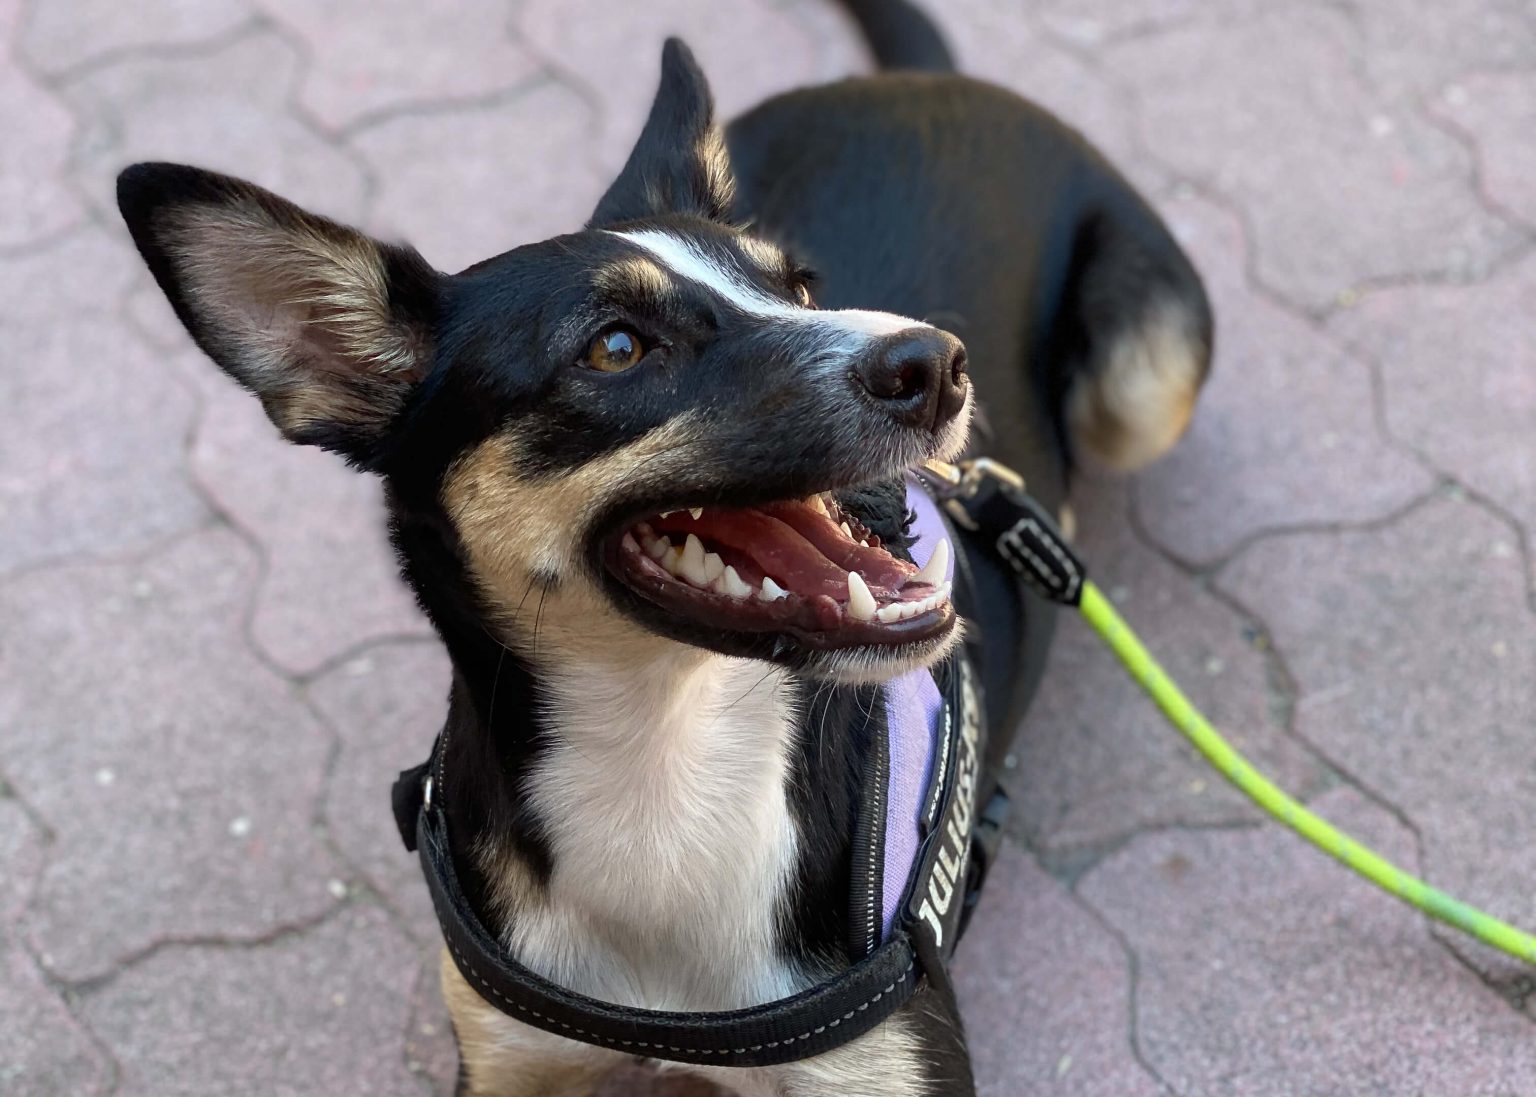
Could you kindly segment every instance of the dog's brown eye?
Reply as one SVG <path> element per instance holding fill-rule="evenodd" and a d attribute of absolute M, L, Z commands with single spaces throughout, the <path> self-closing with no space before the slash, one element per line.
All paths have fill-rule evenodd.
<path fill-rule="evenodd" d="M 639 363 L 645 355 L 645 348 L 638 335 L 629 330 L 620 328 L 598 335 L 589 345 L 582 360 L 585 365 L 600 372 L 620 372 L 628 369 Z"/>
<path fill-rule="evenodd" d="M 808 283 L 801 282 L 796 284 L 794 292 L 798 303 L 804 307 L 811 307 L 812 303 L 812 299 L 810 289 Z"/>

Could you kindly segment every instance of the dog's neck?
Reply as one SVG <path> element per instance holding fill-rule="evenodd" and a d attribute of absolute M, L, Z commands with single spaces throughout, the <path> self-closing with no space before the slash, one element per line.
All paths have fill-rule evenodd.
<path fill-rule="evenodd" d="M 581 596 L 534 594 L 522 619 L 457 637 L 455 695 L 449 720 L 445 778 L 454 855 L 473 882 L 471 899 L 522 962 L 562 985 L 613 1002 L 670 1009 L 731 1009 L 790 994 L 805 984 L 802 971 L 784 958 L 781 929 L 797 870 L 798 839 L 788 791 L 798 735 L 796 681 L 769 664 L 717 655 L 652 635 Z"/>

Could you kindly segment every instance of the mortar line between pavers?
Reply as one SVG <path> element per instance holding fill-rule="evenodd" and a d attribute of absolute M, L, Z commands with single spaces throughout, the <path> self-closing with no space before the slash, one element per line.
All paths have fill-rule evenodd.
<path fill-rule="evenodd" d="M 1455 479 L 1423 459 L 1417 451 L 1401 446 L 1390 436 L 1383 439 L 1388 445 L 1402 450 L 1402 455 L 1418 462 L 1432 481 L 1428 487 L 1383 513 L 1359 520 L 1304 521 L 1263 526 L 1244 535 L 1225 551 L 1208 561 L 1186 557 L 1171 546 L 1164 544 L 1146 524 L 1141 514 L 1140 477 L 1135 477 L 1130 486 L 1127 515 L 1134 534 L 1142 545 L 1160 556 L 1189 577 L 1199 580 L 1209 580 L 1257 544 L 1267 540 L 1321 534 L 1375 532 L 1404 519 L 1443 494 L 1448 487 L 1457 486 Z"/>
<path fill-rule="evenodd" d="M 435 650 L 444 650 L 441 640 L 429 622 L 424 621 L 422 631 L 389 633 L 365 638 L 353 643 L 334 655 L 329 656 L 314 668 L 294 675 L 295 682 L 303 690 L 310 690 L 326 677 L 337 672 L 353 661 L 366 656 L 377 649 L 385 650 L 431 644 Z"/>
<path fill-rule="evenodd" d="M 1209 589 L 1212 595 L 1240 617 L 1257 625 L 1267 639 L 1267 652 L 1292 699 L 1284 732 L 1321 760 L 1342 782 L 1370 802 L 1396 819 L 1413 837 L 1415 848 L 1415 872 L 1422 872 L 1425 856 L 1422 830 L 1407 812 L 1350 767 L 1342 763 L 1328 751 L 1301 731 L 1298 725 L 1298 712 L 1305 697 L 1272 628 L 1237 596 L 1220 585 L 1219 577 L 1214 577 Z M 1308 798 L 1297 795 L 1305 804 Z"/>
<path fill-rule="evenodd" d="M 1450 487 L 1489 512 L 1495 519 L 1512 530 L 1518 546 L 1528 607 L 1532 613 L 1536 613 L 1536 547 L 1532 543 L 1533 534 L 1527 530 L 1523 520 L 1485 492 L 1468 483 L 1460 476 L 1440 466 L 1432 455 L 1405 439 L 1399 438 L 1392 428 L 1386 411 L 1387 383 L 1385 367 L 1372 348 L 1345 341 L 1343 345 L 1368 364 L 1380 381 L 1380 430 L 1387 441 L 1416 460 L 1439 479 L 1436 491 L 1443 492 Z"/>
<path fill-rule="evenodd" d="M 108 1076 L 101 1092 L 108 1095 L 115 1094 L 122 1085 L 123 1068 L 115 1051 L 77 1011 L 79 995 L 69 982 L 55 975 L 42 963 L 34 945 L 19 933 L 13 943 L 27 958 L 36 974 L 53 994 L 83 1036 L 99 1053 L 106 1064 Z"/>
<path fill-rule="evenodd" d="M 1536 993 L 1536 979 L 1526 974 L 1516 975 L 1508 987 L 1504 986 L 1491 974 L 1483 970 L 1459 945 L 1469 939 L 1456 934 L 1436 921 L 1426 918 L 1426 931 L 1431 940 L 1449 954 L 1454 962 L 1458 963 L 1496 995 L 1504 1005 L 1529 1023 L 1536 1024 L 1536 1018 L 1526 1008 Z"/>
<path fill-rule="evenodd" d="M 1073 887 L 1107 859 L 1123 851 L 1140 837 L 1147 836 L 1257 831 L 1268 825 L 1271 819 L 1258 808 L 1254 817 L 1199 821 L 1152 822 L 1139 824 L 1117 835 L 1067 850 L 1058 851 L 1045 846 L 1031 836 L 1015 835 L 1015 841 L 1031 855 L 1044 872 L 1065 886 Z M 1239 807 L 1248 806 L 1246 799 L 1239 799 Z M 1198 763 L 1200 758 L 1191 750 L 1190 755 Z"/>
<path fill-rule="evenodd" d="M 1078 892 L 1077 881 L 1064 885 L 1064 889 L 1071 902 L 1081 910 L 1115 942 L 1121 951 L 1125 963 L 1126 985 L 1126 1039 L 1133 1058 L 1145 1073 L 1170 1097 L 1180 1097 L 1179 1092 L 1150 1060 L 1141 1044 L 1139 995 L 1141 974 L 1141 958 L 1124 933 Z M 1041 872 L 1049 872 L 1038 858 L 1034 858 Z"/>
<path fill-rule="evenodd" d="M 565 86 L 554 74 L 538 66 L 535 71 L 519 80 L 490 91 L 454 96 L 433 96 L 366 111 L 338 128 L 324 130 L 344 146 L 352 146 L 355 140 L 373 129 L 401 119 L 428 118 L 443 114 L 494 111 L 514 104 L 528 95 L 548 86 Z"/>
<path fill-rule="evenodd" d="M 266 16 L 255 10 L 241 21 L 209 37 L 190 42 L 148 43 L 116 47 L 54 71 L 43 69 L 22 48 L 15 51 L 22 70 L 56 93 L 62 92 L 65 85 L 76 83 L 116 65 L 137 60 L 152 61 L 171 61 L 211 56 L 243 39 L 262 27 Z"/>
<path fill-rule="evenodd" d="M 413 943 L 420 943 L 419 934 L 403 910 L 397 907 L 389 893 L 375 881 L 367 870 L 346 852 L 331 832 L 327 803 L 341 755 L 346 745 L 344 737 L 306 687 L 300 691 L 300 701 L 327 732 L 331 742 L 322 769 L 322 776 L 311 815 L 311 823 L 319 832 L 321 842 L 352 878 L 346 882 L 350 894 L 364 895 L 374 903 L 395 926 L 405 939 Z"/>
<path fill-rule="evenodd" d="M 255 950 L 304 936 L 343 916 L 349 908 L 372 906 L 371 893 L 360 891 L 354 896 L 332 900 L 317 912 L 301 919 L 276 926 L 249 937 L 213 933 L 201 934 L 171 934 L 154 940 L 114 961 L 110 970 L 74 979 L 43 970 L 59 986 L 72 995 L 82 998 L 92 997 L 107 989 L 121 976 L 165 951 L 175 949 L 208 949 Z"/>
<path fill-rule="evenodd" d="M 134 548 L 117 550 L 82 549 L 62 552 L 39 558 L 0 572 L 0 590 L 44 572 L 77 567 L 130 567 L 144 564 L 152 556 L 173 549 L 185 541 L 227 526 L 221 517 L 214 513 L 193 524 L 160 535 L 152 540 Z"/>
<path fill-rule="evenodd" d="M 1435 110 L 1431 95 L 1442 96 L 1447 88 L 1478 72 L 1460 74 L 1434 91 L 1421 93 L 1417 98 L 1415 110 L 1427 125 L 1438 130 L 1464 150 L 1469 158 L 1472 190 L 1485 211 L 1522 228 L 1528 236 L 1536 235 L 1536 225 L 1495 198 L 1487 187 L 1483 148 L 1480 140 L 1453 118 Z"/>

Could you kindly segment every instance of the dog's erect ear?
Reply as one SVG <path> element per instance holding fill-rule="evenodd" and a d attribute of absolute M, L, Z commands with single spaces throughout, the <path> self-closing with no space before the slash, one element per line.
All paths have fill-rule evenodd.
<path fill-rule="evenodd" d="M 326 447 L 364 464 L 431 363 L 431 340 L 441 279 L 414 250 L 382 244 L 355 230 L 310 213 L 252 184 L 182 165 L 149 163 L 131 166 L 118 176 L 118 206 L 146 263 L 195 341 L 220 367 L 260 398 L 270 418 L 291 441 Z"/>
<path fill-rule="evenodd" d="M 692 214 L 719 221 L 729 218 L 734 195 L 734 182 L 721 130 L 714 122 L 712 97 L 707 81 L 689 49 L 677 38 L 669 38 L 663 47 L 660 85 L 645 126 L 623 170 L 600 201 L 588 225 L 595 228 L 667 214 Z"/>

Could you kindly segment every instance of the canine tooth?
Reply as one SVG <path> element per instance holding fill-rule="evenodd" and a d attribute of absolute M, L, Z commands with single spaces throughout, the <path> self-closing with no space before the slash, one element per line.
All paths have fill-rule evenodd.
<path fill-rule="evenodd" d="M 825 502 L 819 493 L 808 498 L 807 502 L 810 507 L 821 515 L 825 516 L 829 513 Z"/>
<path fill-rule="evenodd" d="M 686 539 L 679 567 L 680 573 L 690 582 L 697 586 L 706 586 L 709 581 L 706 571 L 705 556 L 702 543 L 696 535 L 690 533 Z"/>
<path fill-rule="evenodd" d="M 640 548 L 638 543 L 631 533 L 625 532 L 621 540 L 621 545 L 624 550 L 638 553 Z"/>
<path fill-rule="evenodd" d="M 703 566 L 706 579 L 711 582 L 719 578 L 726 568 L 722 559 L 717 553 L 707 553 L 703 558 Z"/>
<path fill-rule="evenodd" d="M 881 607 L 876 614 L 877 619 L 883 623 L 891 623 L 903 618 L 903 605 L 899 601 Z"/>
<path fill-rule="evenodd" d="M 724 588 L 721 592 L 733 598 L 742 599 L 750 597 L 753 592 L 752 588 L 743 580 L 732 566 L 726 566 L 715 586 Z"/>
<path fill-rule="evenodd" d="M 869 544 L 867 540 L 862 540 L 862 538 L 859 542 L 860 546 L 864 548 L 868 548 Z"/>
<path fill-rule="evenodd" d="M 949 564 L 950 550 L 948 539 L 943 537 L 938 544 L 929 560 L 916 575 L 907 582 L 924 582 L 938 587 L 945 583 Z"/>
<path fill-rule="evenodd" d="M 678 512 L 674 509 L 660 512 L 658 517 L 664 519 L 673 514 Z"/>
<path fill-rule="evenodd" d="M 856 620 L 869 621 L 875 617 L 877 607 L 875 600 L 866 583 L 858 572 L 852 570 L 848 575 L 848 587 L 849 593 L 848 614 Z"/>
<path fill-rule="evenodd" d="M 849 525 L 845 520 L 840 526 L 841 530 L 846 537 L 851 540 L 853 539 L 853 535 Z"/>
<path fill-rule="evenodd" d="M 758 594 L 759 601 L 772 602 L 788 597 L 788 592 L 782 588 L 770 577 L 764 576 L 761 590 Z"/>
<path fill-rule="evenodd" d="M 689 512 L 693 519 L 697 520 L 697 519 L 701 518 L 704 508 L 700 507 L 695 507 L 693 508 L 689 508 Z"/>
<path fill-rule="evenodd" d="M 646 543 L 645 550 L 648 556 L 659 562 L 669 553 L 672 547 L 669 538 L 663 536 L 658 538 L 654 538 Z"/>

